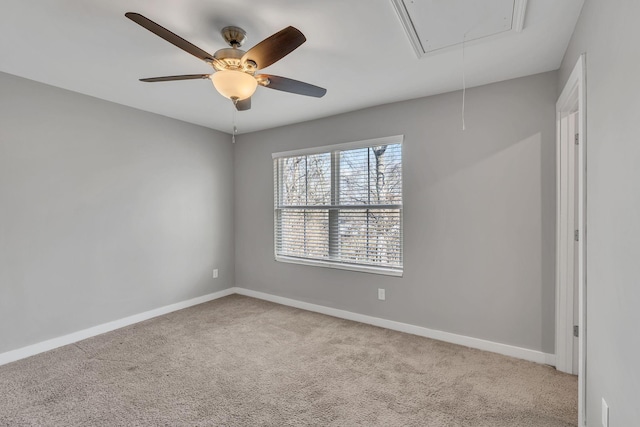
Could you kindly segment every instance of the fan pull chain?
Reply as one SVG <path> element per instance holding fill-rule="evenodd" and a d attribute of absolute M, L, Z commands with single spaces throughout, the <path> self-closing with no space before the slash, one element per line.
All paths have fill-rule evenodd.
<path fill-rule="evenodd" d="M 233 126 L 232 133 L 232 143 L 235 144 L 235 137 L 237 133 L 236 118 L 237 110 L 236 105 L 238 101 L 234 99 L 233 103 L 232 122 Z"/>

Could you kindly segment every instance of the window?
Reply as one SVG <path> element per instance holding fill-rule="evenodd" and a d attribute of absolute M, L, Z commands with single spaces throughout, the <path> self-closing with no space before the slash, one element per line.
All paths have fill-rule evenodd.
<path fill-rule="evenodd" d="M 274 154 L 275 255 L 277 261 L 292 262 L 401 276 L 403 267 L 402 235 L 402 135 L 372 140 Z"/>

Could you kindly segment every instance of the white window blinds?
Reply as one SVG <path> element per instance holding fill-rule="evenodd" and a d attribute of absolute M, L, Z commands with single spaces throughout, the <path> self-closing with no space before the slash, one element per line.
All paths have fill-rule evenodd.
<path fill-rule="evenodd" d="M 277 260 L 401 275 L 403 266 L 402 257 L 402 136 L 391 137 L 299 151 L 274 154 L 275 255 Z"/>

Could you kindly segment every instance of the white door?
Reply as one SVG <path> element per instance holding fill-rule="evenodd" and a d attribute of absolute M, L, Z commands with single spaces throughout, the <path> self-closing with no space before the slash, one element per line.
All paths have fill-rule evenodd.
<path fill-rule="evenodd" d="M 579 351 L 578 340 L 575 328 L 579 326 L 579 300 L 578 296 L 579 272 L 579 260 L 578 253 L 580 245 L 579 205 L 580 201 L 579 190 L 579 179 L 580 161 L 577 141 L 579 140 L 577 121 L 578 115 L 572 108 L 560 122 L 561 131 L 559 158 L 560 168 L 562 172 L 560 177 L 559 200 L 560 208 L 563 213 L 560 219 L 560 242 L 558 249 L 561 261 L 567 268 L 560 271 L 559 282 L 563 289 L 560 303 L 564 305 L 565 311 L 560 323 L 564 323 L 564 330 L 559 337 L 562 341 L 558 349 L 564 356 L 563 360 L 558 361 L 557 367 L 560 371 L 578 375 L 578 357 Z"/>
<path fill-rule="evenodd" d="M 586 426 L 585 405 L 585 374 L 587 367 L 585 355 L 587 334 L 586 315 L 587 282 L 586 277 L 586 180 L 585 176 L 586 166 L 586 126 L 585 55 L 583 54 L 576 65 L 557 103 L 557 182 L 556 309 L 556 368 L 561 371 L 578 375 L 579 411 L 579 427 Z M 574 334 L 574 327 L 577 327 L 578 338 Z"/>
<path fill-rule="evenodd" d="M 578 126 L 578 113 L 576 112 L 570 115 L 569 120 L 572 125 L 571 128 L 574 139 L 572 154 L 574 159 L 573 190 L 573 222 L 574 226 L 573 261 L 573 281 L 572 285 L 573 289 L 573 328 L 578 328 L 578 333 L 573 333 L 572 358 L 572 368 L 571 373 L 578 376 L 579 346 L 579 327 L 580 323 L 579 318 L 579 258 L 577 255 L 580 248 L 579 215 L 580 192 L 579 191 L 579 171 L 581 167 L 578 144 L 579 139 Z M 577 235 L 576 239 L 576 231 L 578 231 Z"/>

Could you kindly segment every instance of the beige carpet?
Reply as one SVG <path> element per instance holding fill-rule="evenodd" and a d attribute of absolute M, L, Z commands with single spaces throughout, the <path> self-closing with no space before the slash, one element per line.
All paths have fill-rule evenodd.
<path fill-rule="evenodd" d="M 577 422 L 577 379 L 549 367 L 309 312 L 235 295 L 157 318 L 0 367 L 0 425 L 15 426 L 143 426 L 298 426 L 302 425 L 337 426 L 536 426 L 575 426 Z"/>

